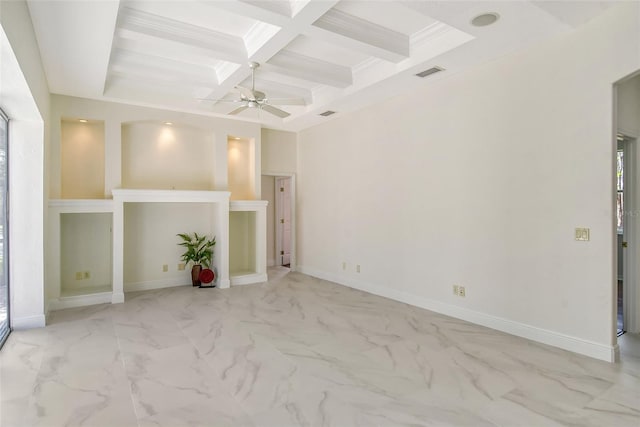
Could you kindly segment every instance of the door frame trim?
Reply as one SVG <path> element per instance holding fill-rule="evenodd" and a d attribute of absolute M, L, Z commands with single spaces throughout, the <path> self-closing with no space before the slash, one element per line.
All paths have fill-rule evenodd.
<path fill-rule="evenodd" d="M 625 219 L 623 229 L 623 240 L 629 245 L 623 251 L 623 320 L 624 330 L 633 333 L 638 333 L 637 298 L 637 280 L 638 274 L 635 263 L 630 261 L 636 259 L 638 237 L 637 239 L 638 228 L 632 219 L 638 214 L 638 199 L 637 188 L 635 184 L 638 175 L 637 166 L 637 157 L 638 153 L 637 142 L 637 137 L 631 135 L 626 131 L 618 128 L 618 132 L 629 139 L 622 144 L 625 155 L 624 164 L 624 205 Z"/>

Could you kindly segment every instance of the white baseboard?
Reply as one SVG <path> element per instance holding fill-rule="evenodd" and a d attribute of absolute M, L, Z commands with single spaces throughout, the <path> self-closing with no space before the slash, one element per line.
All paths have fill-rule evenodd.
<path fill-rule="evenodd" d="M 55 311 L 65 309 L 99 304 L 112 303 L 112 292 L 101 292 L 101 293 L 64 297 L 50 300 L 48 304 L 48 309 L 51 311 Z"/>
<path fill-rule="evenodd" d="M 296 266 L 299 272 L 373 294 L 467 321 L 534 341 L 553 346 L 609 362 L 615 362 L 618 349 L 614 346 L 602 344 L 514 321 L 419 296 L 402 291 L 374 285 L 353 279 L 302 266 Z"/>
<path fill-rule="evenodd" d="M 129 283 L 124 283 L 124 291 L 127 292 L 138 291 L 142 291 L 166 288 L 171 287 L 191 285 L 193 284 L 189 283 L 185 283 L 185 279 L 177 278 L 171 278 L 167 279 L 163 279 Z"/>
<path fill-rule="evenodd" d="M 258 283 L 265 282 L 269 279 L 266 273 L 257 273 L 255 274 L 249 274 L 231 277 L 230 282 L 231 286 L 245 285 Z"/>
<path fill-rule="evenodd" d="M 46 324 L 45 314 L 38 314 L 40 315 L 29 316 L 23 317 L 11 318 L 11 330 L 23 330 L 44 327 Z"/>

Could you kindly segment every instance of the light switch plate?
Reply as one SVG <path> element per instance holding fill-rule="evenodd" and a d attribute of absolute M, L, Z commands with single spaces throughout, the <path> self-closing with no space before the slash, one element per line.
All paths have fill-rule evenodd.
<path fill-rule="evenodd" d="M 589 241 L 590 239 L 590 229 L 588 228 L 575 228 L 575 240 L 580 241 Z"/>

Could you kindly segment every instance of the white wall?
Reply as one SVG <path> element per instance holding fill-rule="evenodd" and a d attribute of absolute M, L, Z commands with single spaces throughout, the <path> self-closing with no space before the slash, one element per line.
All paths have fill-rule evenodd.
<path fill-rule="evenodd" d="M 262 144 L 261 148 L 262 152 L 262 171 L 265 173 L 295 173 L 297 170 L 297 134 L 292 132 L 267 129 L 262 129 Z"/>
<path fill-rule="evenodd" d="M 44 203 L 45 197 L 44 164 L 49 136 L 48 118 L 49 114 L 49 92 L 26 2 L 22 1 L 4 2 L 0 3 L 0 22 L 2 26 L 0 37 L 0 106 L 11 119 L 10 132 L 9 167 L 10 197 L 9 233 L 11 308 L 11 326 L 15 329 L 44 326 L 44 224 L 45 218 Z"/>
<path fill-rule="evenodd" d="M 610 360 L 614 351 L 614 217 L 613 82 L 640 67 L 638 4 L 623 4 L 575 31 L 427 87 L 299 133 L 298 145 L 299 174 L 299 231 L 298 262 L 303 271 L 596 357 Z M 578 242 L 573 239 L 575 226 L 591 228 L 591 242 Z M 452 284 L 465 285 L 467 298 L 453 296 Z M 355 264 L 361 264 L 361 273 L 355 273 Z"/>

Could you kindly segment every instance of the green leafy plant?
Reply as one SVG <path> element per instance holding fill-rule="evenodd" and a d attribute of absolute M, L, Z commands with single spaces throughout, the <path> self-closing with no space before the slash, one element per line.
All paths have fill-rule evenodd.
<path fill-rule="evenodd" d="M 183 241 L 177 244 L 186 248 L 186 252 L 182 254 L 181 259 L 187 263 L 191 262 L 195 265 L 201 265 L 205 268 L 209 268 L 213 255 L 213 247 L 216 243 L 215 237 L 209 239 L 204 235 L 199 235 L 195 232 L 192 234 L 187 234 L 181 233 L 177 234 Z"/>

